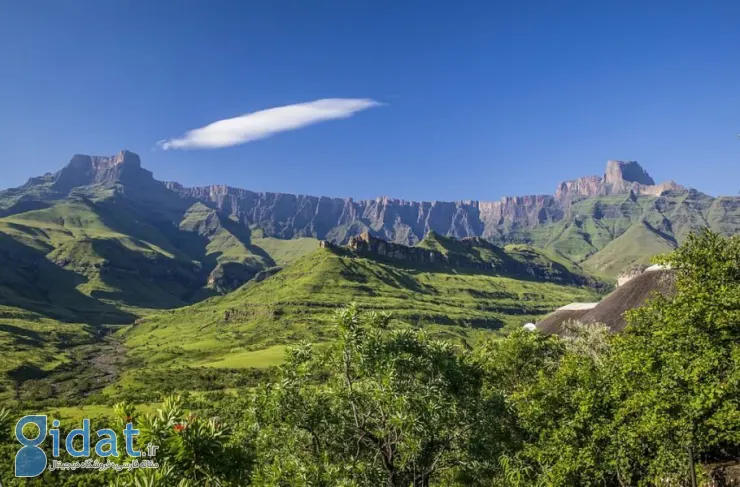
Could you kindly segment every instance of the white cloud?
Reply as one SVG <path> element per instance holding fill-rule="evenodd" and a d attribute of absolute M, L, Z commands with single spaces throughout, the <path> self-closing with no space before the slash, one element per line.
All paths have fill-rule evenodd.
<path fill-rule="evenodd" d="M 197 129 L 190 130 L 182 136 L 160 141 L 156 144 L 164 150 L 202 148 L 207 149 L 233 146 L 265 138 L 280 132 L 293 130 L 323 121 L 350 117 L 357 112 L 380 105 L 380 103 L 370 99 L 322 99 L 310 102 L 272 108 L 218 121 Z"/>

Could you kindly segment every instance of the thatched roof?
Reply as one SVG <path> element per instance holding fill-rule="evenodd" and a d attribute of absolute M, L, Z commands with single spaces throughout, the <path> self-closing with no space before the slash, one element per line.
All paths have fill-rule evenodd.
<path fill-rule="evenodd" d="M 627 324 L 624 315 L 626 311 L 639 307 L 648 299 L 656 293 L 667 295 L 673 294 L 674 275 L 672 271 L 664 268 L 658 268 L 654 270 L 648 270 L 619 287 L 600 302 L 590 306 L 582 306 L 588 303 L 576 303 L 559 309 L 547 316 L 537 323 L 537 329 L 546 334 L 560 333 L 562 325 L 569 320 L 575 320 L 585 323 L 602 323 L 606 325 L 613 331 L 622 331 Z"/>

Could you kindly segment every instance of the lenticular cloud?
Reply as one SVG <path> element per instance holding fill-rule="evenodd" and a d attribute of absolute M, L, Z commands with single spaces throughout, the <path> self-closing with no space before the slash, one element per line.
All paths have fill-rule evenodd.
<path fill-rule="evenodd" d="M 157 145 L 165 150 L 174 149 L 209 149 L 233 146 L 269 137 L 277 133 L 296 129 L 324 121 L 350 117 L 357 112 L 381 105 L 372 99 L 349 99 L 333 98 L 272 108 L 218 121 L 202 127 L 191 130 L 181 136 L 160 141 Z"/>

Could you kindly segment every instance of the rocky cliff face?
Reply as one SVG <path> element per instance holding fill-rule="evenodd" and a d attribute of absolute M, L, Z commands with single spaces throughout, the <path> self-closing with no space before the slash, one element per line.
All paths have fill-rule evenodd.
<path fill-rule="evenodd" d="M 657 185 L 650 175 L 635 161 L 616 161 L 612 160 L 607 162 L 606 170 L 603 177 L 595 176 L 589 176 L 561 183 L 556 191 L 555 198 L 564 205 L 579 197 L 588 197 L 615 194 L 626 194 L 630 193 L 657 196 L 668 190 L 679 191 L 686 191 L 684 187 L 671 180 Z"/>
<path fill-rule="evenodd" d="M 411 247 L 386 241 L 372 236 L 367 231 L 358 236 L 350 237 L 347 248 L 359 255 L 379 256 L 394 260 L 431 264 L 446 263 L 448 259 L 441 252 L 417 247 Z"/>
<path fill-rule="evenodd" d="M 97 184 L 131 184 L 136 185 L 153 184 L 155 181 L 151 172 L 142 168 L 139 156 L 131 152 L 124 150 L 117 154 L 109 157 L 82 155 L 74 155 L 68 165 L 53 175 L 53 187 L 60 191 L 67 191 L 76 187 Z"/>
<path fill-rule="evenodd" d="M 498 201 L 416 202 L 383 197 L 372 200 L 354 200 L 350 198 L 333 198 L 275 193 L 258 193 L 223 185 L 189 188 L 170 182 L 166 186 L 184 196 L 195 198 L 213 205 L 232 216 L 261 228 L 266 235 L 284 238 L 310 236 L 345 244 L 351 237 L 366 232 L 396 243 L 413 245 L 430 231 L 459 238 L 474 236 L 497 239 L 518 231 L 530 230 L 540 225 L 561 221 L 567 214 L 569 206 L 574 200 L 592 196 L 614 194 L 641 194 L 658 195 L 668 189 L 683 190 L 681 186 L 671 182 L 656 185 L 650 176 L 635 162 L 608 161 L 604 177 L 592 176 L 562 183 L 554 195 L 536 195 L 517 197 L 505 197 Z"/>
<path fill-rule="evenodd" d="M 637 162 L 608 161 L 604 176 L 591 176 L 561 183 L 554 194 L 506 197 L 498 201 L 409 201 L 383 197 L 370 200 L 360 200 L 253 191 L 222 185 L 187 188 L 175 182 L 162 183 L 153 178 L 152 173 L 142 168 L 140 158 L 131 152 L 123 151 L 112 157 L 75 155 L 66 167 L 55 173 L 31 179 L 24 187 L 0 193 L 0 214 L 10 214 L 28 206 L 26 188 L 31 187 L 43 188 L 33 197 L 48 200 L 59 199 L 79 187 L 113 186 L 117 194 L 150 203 L 151 210 L 164 214 L 183 212 L 197 200 L 242 224 L 261 229 L 264 235 L 287 239 L 308 236 L 346 244 L 351 237 L 366 233 L 398 244 L 415 245 L 430 231 L 458 238 L 478 236 L 498 242 L 517 242 L 547 244 L 534 234 L 544 226 L 574 220 L 576 213 L 572 205 L 588 197 L 619 194 L 630 196 L 646 195 L 657 196 L 669 190 L 685 192 L 684 188 L 671 181 L 658 185 Z M 599 208 L 598 212 L 633 212 L 635 208 Z M 591 244 L 586 235 L 587 246 Z"/>

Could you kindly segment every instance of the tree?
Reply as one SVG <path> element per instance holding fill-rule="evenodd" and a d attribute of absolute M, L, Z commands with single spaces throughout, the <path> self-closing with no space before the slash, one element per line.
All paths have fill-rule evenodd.
<path fill-rule="evenodd" d="M 725 238 L 706 229 L 698 234 L 692 234 L 682 246 L 659 261 L 672 267 L 675 278 L 675 296 L 658 296 L 628 315 L 629 327 L 615 342 L 615 364 L 618 368 L 614 392 L 620 403 L 615 419 L 616 459 L 622 470 L 633 472 L 635 484 L 662 481 L 687 482 L 688 450 L 708 459 L 740 456 L 740 237 Z"/>
<path fill-rule="evenodd" d="M 482 350 L 481 357 L 487 371 L 486 382 L 490 394 L 503 393 L 509 414 L 509 426 L 512 437 L 511 448 L 497 460 L 501 469 L 493 485 L 521 486 L 542 485 L 552 486 L 609 485 L 617 483 L 617 475 L 607 455 L 610 438 L 610 421 L 614 405 L 608 392 L 608 364 L 610 339 L 603 325 L 582 325 L 573 323 L 568 326 L 568 334 L 565 338 L 520 330 L 503 339 L 493 341 Z"/>
<path fill-rule="evenodd" d="M 430 339 L 421 331 L 407 328 L 388 330 L 390 317 L 386 314 L 360 313 L 355 304 L 337 312 L 336 319 L 341 338 L 339 344 L 322 357 L 308 344 L 289 350 L 278 381 L 262 388 L 256 403 L 258 467 L 253 480 L 256 484 L 285 485 L 351 485 L 428 486 L 435 480 L 451 483 L 469 469 L 481 467 L 474 450 L 484 444 L 489 451 L 497 446 L 496 412 L 481 400 L 482 370 L 468 355 L 458 353 L 450 343 Z"/>
<path fill-rule="evenodd" d="M 657 295 L 628 315 L 628 326 L 622 334 L 610 336 L 604 329 L 594 325 L 570 327 L 563 339 L 519 331 L 486 347 L 482 353 L 486 371 L 486 390 L 502 392 L 512 417 L 513 448 L 500 458 L 502 482 L 506 485 L 690 485 L 690 459 L 696 457 L 695 474 L 702 478 L 701 462 L 740 458 L 740 236 L 726 238 L 708 230 L 691 236 L 677 250 L 657 260 L 673 269 L 665 278 L 675 280 L 672 295 Z"/>

